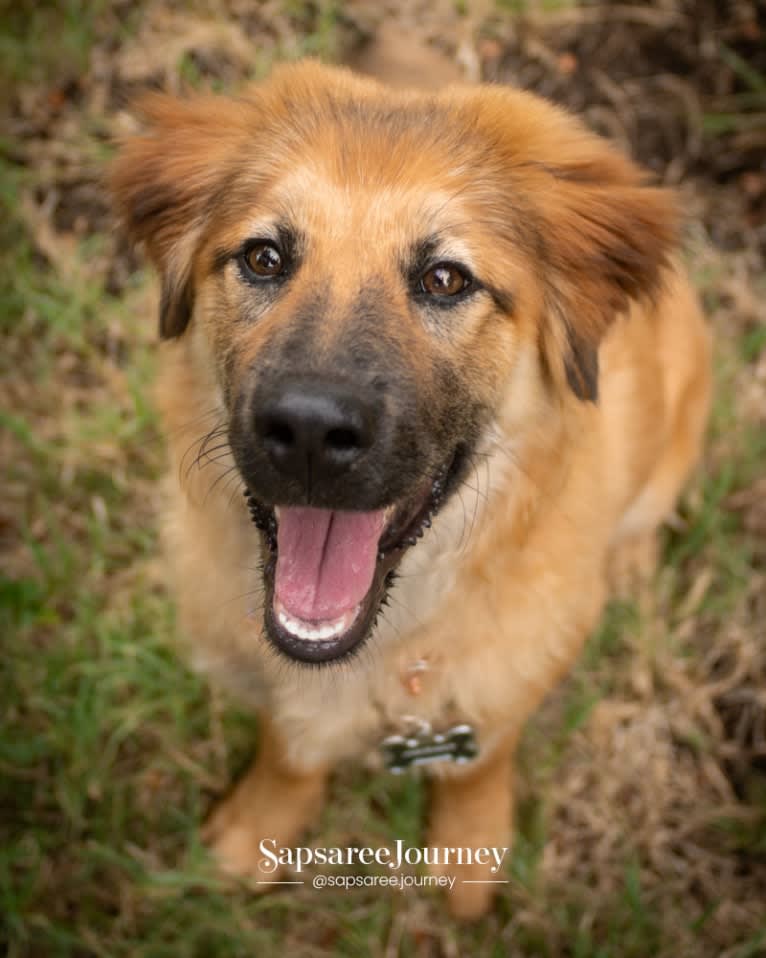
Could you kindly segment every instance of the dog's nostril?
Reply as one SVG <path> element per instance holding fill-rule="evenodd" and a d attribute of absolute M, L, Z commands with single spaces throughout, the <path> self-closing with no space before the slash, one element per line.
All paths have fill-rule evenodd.
<path fill-rule="evenodd" d="M 348 451 L 353 451 L 359 449 L 361 445 L 359 433 L 350 428 L 333 428 L 326 433 L 325 438 L 325 442 L 326 446 L 333 450 L 341 452 Z"/>
<path fill-rule="evenodd" d="M 295 442 L 295 433 L 289 424 L 283 421 L 276 420 L 272 420 L 268 422 L 264 431 L 264 438 L 267 442 L 284 447 L 291 447 Z"/>

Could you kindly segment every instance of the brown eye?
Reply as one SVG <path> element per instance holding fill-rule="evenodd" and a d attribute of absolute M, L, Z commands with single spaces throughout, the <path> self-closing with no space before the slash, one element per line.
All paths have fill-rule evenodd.
<path fill-rule="evenodd" d="M 432 296 L 439 297 L 450 297 L 462 292 L 470 285 L 470 279 L 457 267 L 451 264 L 443 263 L 430 268 L 422 277 L 420 283 L 422 290 Z"/>
<path fill-rule="evenodd" d="M 244 261 L 250 271 L 260 277 L 266 278 L 278 276 L 284 269 L 283 259 L 278 249 L 273 244 L 266 242 L 259 242 L 250 247 L 244 255 Z"/>

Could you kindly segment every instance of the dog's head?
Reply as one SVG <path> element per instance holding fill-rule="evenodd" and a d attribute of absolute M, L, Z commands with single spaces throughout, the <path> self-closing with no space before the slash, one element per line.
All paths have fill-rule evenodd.
<path fill-rule="evenodd" d="M 504 409 L 523 419 L 532 387 L 558 404 L 598 400 L 598 343 L 632 298 L 652 295 L 659 287 L 676 231 L 673 204 L 663 192 L 647 187 L 633 165 L 570 117 L 532 95 L 502 88 L 455 88 L 439 96 L 395 92 L 337 69 L 306 63 L 281 69 L 241 98 L 151 96 L 142 103 L 147 130 L 124 144 L 110 181 L 118 209 L 132 236 L 143 241 L 162 278 L 160 333 L 166 338 L 195 336 L 209 358 L 228 420 L 228 440 L 266 546 L 266 632 L 275 645 L 295 659 L 319 662 L 349 654 L 371 631 L 390 573 L 462 479 L 485 433 Z"/>

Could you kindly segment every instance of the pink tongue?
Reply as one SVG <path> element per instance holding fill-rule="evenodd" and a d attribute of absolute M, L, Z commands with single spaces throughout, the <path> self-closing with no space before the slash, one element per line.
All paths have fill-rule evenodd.
<path fill-rule="evenodd" d="M 280 508 L 278 524 L 278 553 L 275 581 L 275 595 L 290 614 L 301 619 L 311 621 L 336 619 L 355 608 L 365 597 L 372 583 L 376 562 L 379 540 L 384 524 L 384 510 L 369 512 L 350 512 L 300 507 Z"/>

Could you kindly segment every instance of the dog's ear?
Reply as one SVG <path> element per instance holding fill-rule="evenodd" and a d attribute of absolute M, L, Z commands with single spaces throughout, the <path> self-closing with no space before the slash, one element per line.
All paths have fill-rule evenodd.
<path fill-rule="evenodd" d="M 193 259 L 213 204 L 227 173 L 227 163 L 249 130 L 247 104 L 219 97 L 196 97 L 186 100 L 168 95 L 153 93 L 140 98 L 134 110 L 144 123 L 142 133 L 123 139 L 110 171 L 109 188 L 119 217 L 131 239 L 143 243 L 161 278 L 160 333 L 164 339 L 181 335 L 191 317 L 194 299 L 192 276 Z"/>
<path fill-rule="evenodd" d="M 548 367 L 562 365 L 567 384 L 580 399 L 596 401 L 598 394 L 598 346 L 610 325 L 628 307 L 630 300 L 652 300 L 660 291 L 670 258 L 677 242 L 678 216 L 672 193 L 645 185 L 644 173 L 607 144 L 589 136 L 583 139 L 587 150 L 575 160 L 545 165 L 547 187 L 539 191 L 534 200 L 540 216 L 540 247 L 543 252 L 547 306 L 547 325 L 542 334 Z"/>

